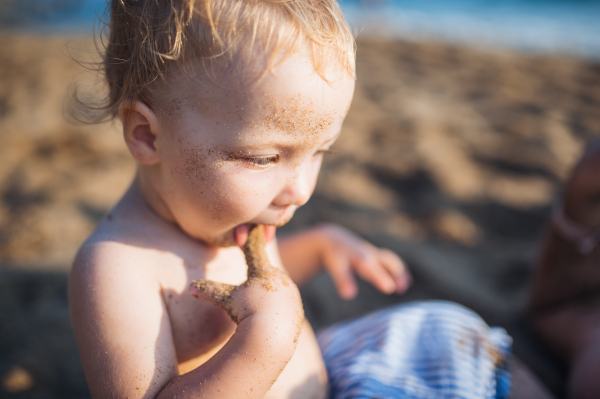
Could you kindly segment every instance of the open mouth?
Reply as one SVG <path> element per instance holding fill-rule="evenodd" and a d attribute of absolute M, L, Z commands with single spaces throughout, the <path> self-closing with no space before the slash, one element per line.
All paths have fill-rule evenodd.
<path fill-rule="evenodd" d="M 248 238 L 248 234 L 250 227 L 253 225 L 249 223 L 245 223 L 238 226 L 234 228 L 234 232 L 233 233 L 235 242 L 238 246 L 242 247 L 245 245 Z M 275 236 L 276 230 L 276 226 L 270 225 L 265 225 L 264 228 L 265 239 L 267 243 L 271 241 Z"/>

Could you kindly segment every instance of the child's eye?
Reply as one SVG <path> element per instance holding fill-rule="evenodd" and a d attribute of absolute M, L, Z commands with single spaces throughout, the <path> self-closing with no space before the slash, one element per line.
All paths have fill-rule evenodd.
<path fill-rule="evenodd" d="M 252 166 L 263 167 L 269 166 L 269 165 L 277 163 L 279 160 L 279 155 L 275 155 L 273 156 L 259 157 L 243 158 L 244 161 L 252 165 Z"/>
<path fill-rule="evenodd" d="M 336 153 L 336 151 L 331 149 L 321 149 L 323 150 L 319 150 L 313 155 L 317 156 L 318 155 L 331 154 Z"/>

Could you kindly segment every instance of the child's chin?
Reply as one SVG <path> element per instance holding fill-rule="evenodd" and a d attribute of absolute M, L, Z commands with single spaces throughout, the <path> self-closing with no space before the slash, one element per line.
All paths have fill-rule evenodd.
<path fill-rule="evenodd" d="M 228 233 L 220 237 L 211 237 L 205 238 L 200 241 L 202 241 L 207 245 L 211 247 L 219 247 L 221 248 L 235 246 L 237 245 L 233 238 L 232 234 Z"/>
<path fill-rule="evenodd" d="M 275 223 L 274 222 L 273 226 L 278 227 L 284 226 L 286 224 L 290 221 L 293 216 L 293 212 L 292 214 L 287 216 L 283 219 L 279 220 Z"/>

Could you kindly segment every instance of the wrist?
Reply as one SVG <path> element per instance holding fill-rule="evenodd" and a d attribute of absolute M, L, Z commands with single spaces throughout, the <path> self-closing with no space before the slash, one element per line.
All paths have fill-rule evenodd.
<path fill-rule="evenodd" d="M 265 345 L 265 350 L 283 355 L 284 357 L 292 355 L 295 350 L 298 337 L 304 324 L 304 316 L 298 313 L 290 315 L 277 312 L 270 314 L 268 312 L 249 316 L 239 323 L 236 333 L 248 334 L 253 337 L 260 337 L 259 342 Z"/>

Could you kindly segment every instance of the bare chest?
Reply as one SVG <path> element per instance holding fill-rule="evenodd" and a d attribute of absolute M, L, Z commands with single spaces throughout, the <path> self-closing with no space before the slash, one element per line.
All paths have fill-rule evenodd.
<path fill-rule="evenodd" d="M 192 297 L 187 291 L 193 280 L 205 278 L 232 284 L 241 284 L 246 278 L 246 266 L 240 250 L 240 257 L 234 255 L 225 259 L 213 259 L 210 263 L 200 264 L 176 258 L 161 262 L 159 280 L 171 324 L 173 339 L 177 355 L 180 375 L 186 373 L 196 368 L 208 360 L 221 349 L 235 331 L 236 327 L 225 311 L 218 307 Z M 299 338 L 295 354 L 265 398 L 303 398 L 320 399 L 325 396 L 327 378 L 322 358 L 313 332 L 308 323 L 306 323 Z"/>
<path fill-rule="evenodd" d="M 172 258 L 160 266 L 159 281 L 162 288 L 162 293 L 170 321 L 173 338 L 181 374 L 200 366 L 222 347 L 234 332 L 236 327 L 225 311 L 214 305 L 199 300 L 191 296 L 188 291 L 189 287 L 193 280 L 206 278 L 213 280 L 235 284 L 239 284 L 245 280 L 246 269 L 245 264 L 235 257 L 223 260 L 228 266 L 220 267 L 221 260 L 214 260 L 209 264 L 197 263 L 179 258 Z"/>

